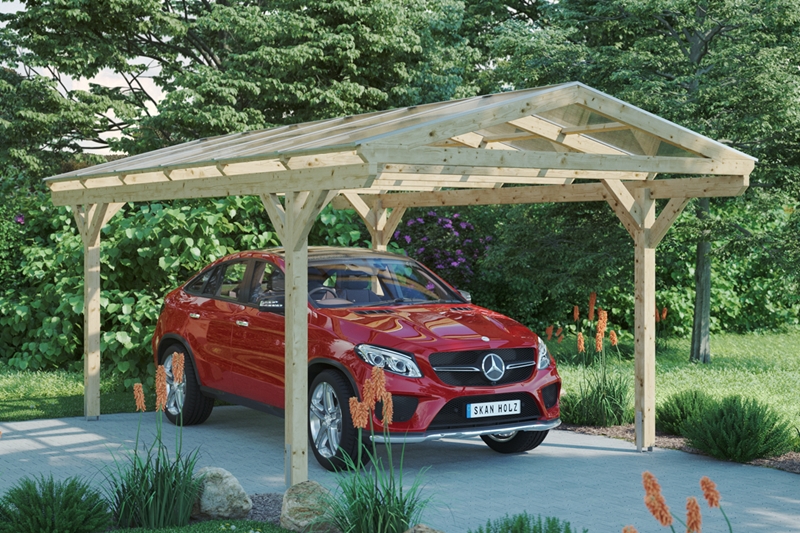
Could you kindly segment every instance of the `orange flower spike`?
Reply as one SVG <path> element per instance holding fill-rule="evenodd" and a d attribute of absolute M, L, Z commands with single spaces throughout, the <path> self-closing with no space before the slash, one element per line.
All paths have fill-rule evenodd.
<path fill-rule="evenodd" d="M 660 320 L 660 312 L 656 304 L 655 309 L 655 321 L 657 324 Z"/>
<path fill-rule="evenodd" d="M 604 337 L 607 326 L 607 311 L 603 310 L 604 309 L 599 309 L 598 314 L 599 318 L 598 319 L 597 334 L 601 339 Z"/>
<path fill-rule="evenodd" d="M 365 380 L 363 388 L 363 403 L 368 411 L 373 411 L 377 400 L 375 392 L 375 385 L 372 379 L 369 378 Z"/>
<path fill-rule="evenodd" d="M 596 342 L 596 347 L 595 345 L 596 352 L 601 352 L 603 349 L 603 336 L 602 332 L 598 330 L 595 340 Z"/>
<path fill-rule="evenodd" d="M 646 492 L 644 500 L 648 509 L 655 518 L 660 522 L 662 526 L 671 526 L 673 522 L 672 516 L 661 493 L 661 489 L 656 479 L 651 473 L 647 471 L 643 473 L 643 484 Z"/>
<path fill-rule="evenodd" d="M 564 337 L 563 334 L 561 335 L 559 335 L 558 339 L 557 337 L 557 341 L 559 344 L 563 341 Z"/>
<path fill-rule="evenodd" d="M 559 327 L 557 331 L 555 332 L 555 336 L 557 337 L 561 336 L 563 329 L 563 327 Z"/>
<path fill-rule="evenodd" d="M 690 496 L 687 500 L 687 519 L 686 521 L 687 533 L 701 533 L 702 518 L 700 508 L 696 498 Z"/>
<path fill-rule="evenodd" d="M 618 340 L 616 332 L 613 330 L 611 330 L 609 335 L 610 337 L 611 344 L 612 346 L 616 346 L 618 344 Z"/>
<path fill-rule="evenodd" d="M 700 481 L 700 485 L 703 492 L 705 498 L 710 508 L 719 507 L 720 505 L 720 495 L 716 488 L 716 484 L 707 477 L 705 475 Z"/>
<path fill-rule="evenodd" d="M 577 348 L 579 353 L 584 353 L 585 351 L 585 346 L 583 334 L 579 331 L 577 338 Z"/>
<path fill-rule="evenodd" d="M 172 364 L 172 370 L 174 382 L 176 384 L 183 382 L 184 376 L 185 357 L 183 353 L 177 353 L 173 355 Z"/>
<path fill-rule="evenodd" d="M 594 319 L 595 311 L 595 307 L 597 296 L 596 292 L 590 292 L 589 304 L 588 319 L 591 323 Z"/>
<path fill-rule="evenodd" d="M 384 427 L 388 427 L 392 423 L 393 419 L 393 402 L 391 393 L 385 391 L 381 399 L 383 407 L 383 418 L 382 422 Z"/>
<path fill-rule="evenodd" d="M 577 305 L 575 305 L 573 309 L 573 318 L 576 323 L 579 319 L 579 309 Z"/>
<path fill-rule="evenodd" d="M 366 429 L 368 420 L 368 414 L 364 408 L 365 404 L 358 401 L 357 397 L 350 397 L 349 402 L 351 417 L 354 428 Z"/>
<path fill-rule="evenodd" d="M 554 326 L 552 324 L 545 329 L 547 336 L 547 340 L 550 341 L 552 337 L 553 333 Z"/>
<path fill-rule="evenodd" d="M 625 526 L 622 531 L 622 533 L 638 533 L 638 532 L 634 526 Z"/>
<path fill-rule="evenodd" d="M 386 391 L 386 387 L 385 372 L 382 367 L 372 367 L 372 379 L 375 385 L 375 392 L 376 400 L 379 400 Z"/>
<path fill-rule="evenodd" d="M 661 321 L 666 320 L 667 316 L 667 307 L 664 307 L 661 312 Z"/>
<path fill-rule="evenodd" d="M 145 399 L 141 383 L 136 383 L 133 388 L 136 405 L 136 411 L 145 412 L 146 410 Z"/>
<path fill-rule="evenodd" d="M 155 382 L 156 390 L 156 411 L 163 411 L 166 405 L 167 399 L 167 392 L 166 371 L 163 365 L 157 366 Z"/>

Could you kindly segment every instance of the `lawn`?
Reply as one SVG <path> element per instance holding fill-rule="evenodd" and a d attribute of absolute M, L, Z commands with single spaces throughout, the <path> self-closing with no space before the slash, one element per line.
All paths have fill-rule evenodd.
<path fill-rule="evenodd" d="M 658 350 L 656 361 L 656 400 L 659 404 L 675 392 L 690 389 L 702 390 L 718 398 L 733 394 L 760 400 L 784 415 L 792 424 L 800 428 L 800 336 L 800 330 L 793 330 L 786 333 L 717 334 L 711 337 L 712 362 L 708 365 L 689 363 L 690 339 L 668 339 L 666 348 Z M 558 368 L 564 380 L 566 390 L 573 390 L 583 375 L 582 367 L 562 363 Z M 634 378 L 634 363 L 632 358 L 619 361 L 610 356 L 611 365 L 619 368 Z M 555 351 L 558 358 L 558 352 L 568 348 L 569 337 Z M 623 352 L 632 352 L 632 347 L 624 346 Z"/>

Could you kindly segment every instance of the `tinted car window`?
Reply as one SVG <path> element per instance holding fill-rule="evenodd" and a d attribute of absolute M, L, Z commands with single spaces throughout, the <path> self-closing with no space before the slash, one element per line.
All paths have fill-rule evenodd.
<path fill-rule="evenodd" d="M 207 270 L 199 275 L 193 280 L 188 283 L 185 289 L 187 293 L 196 294 L 201 294 L 206 283 L 211 277 L 215 269 L 213 268 Z"/>
<path fill-rule="evenodd" d="M 256 304 L 264 297 L 273 297 L 280 294 L 284 294 L 285 290 L 284 278 L 284 274 L 277 266 L 270 262 L 260 261 L 256 261 L 252 280 L 250 285 L 248 302 Z"/>
<path fill-rule="evenodd" d="M 215 277 L 215 285 L 219 285 L 216 291 L 216 295 L 224 299 L 238 301 L 242 291 L 248 289 L 245 285 L 245 276 L 248 260 L 243 260 L 224 264 L 220 266 Z"/>

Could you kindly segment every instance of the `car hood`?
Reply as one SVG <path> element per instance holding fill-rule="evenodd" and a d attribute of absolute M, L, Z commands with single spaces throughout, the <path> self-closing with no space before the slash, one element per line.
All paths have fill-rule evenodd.
<path fill-rule="evenodd" d="M 537 336 L 521 324 L 500 314 L 472 305 L 401 306 L 389 308 L 327 309 L 320 312 L 331 320 L 330 326 L 339 337 L 355 344 L 366 343 L 394 348 L 415 353 L 488 349 L 508 347 L 536 346 Z"/>

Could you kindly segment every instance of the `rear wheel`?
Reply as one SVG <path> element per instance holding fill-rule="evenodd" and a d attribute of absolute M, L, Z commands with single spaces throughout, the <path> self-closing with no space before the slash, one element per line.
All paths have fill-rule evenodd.
<path fill-rule="evenodd" d="M 542 443 L 547 435 L 549 431 L 513 431 L 515 432 L 481 435 L 481 439 L 494 451 L 507 454 L 520 453 L 534 449 Z"/>
<path fill-rule="evenodd" d="M 347 379 L 339 371 L 328 369 L 316 376 L 309 388 L 309 439 L 312 450 L 319 463 L 328 470 L 332 471 L 346 469 L 345 455 L 356 461 L 358 433 L 353 426 L 349 408 L 349 398 L 356 395 Z"/>
<path fill-rule="evenodd" d="M 214 399 L 203 395 L 197 381 L 193 362 L 183 346 L 175 344 L 168 347 L 162 357 L 162 364 L 166 369 L 167 399 L 165 410 L 166 418 L 175 425 L 181 424 L 185 426 L 199 424 L 205 421 L 211 414 L 214 404 Z M 174 355 L 178 353 L 184 353 L 184 375 L 181 383 L 176 383 L 173 368 Z"/>

